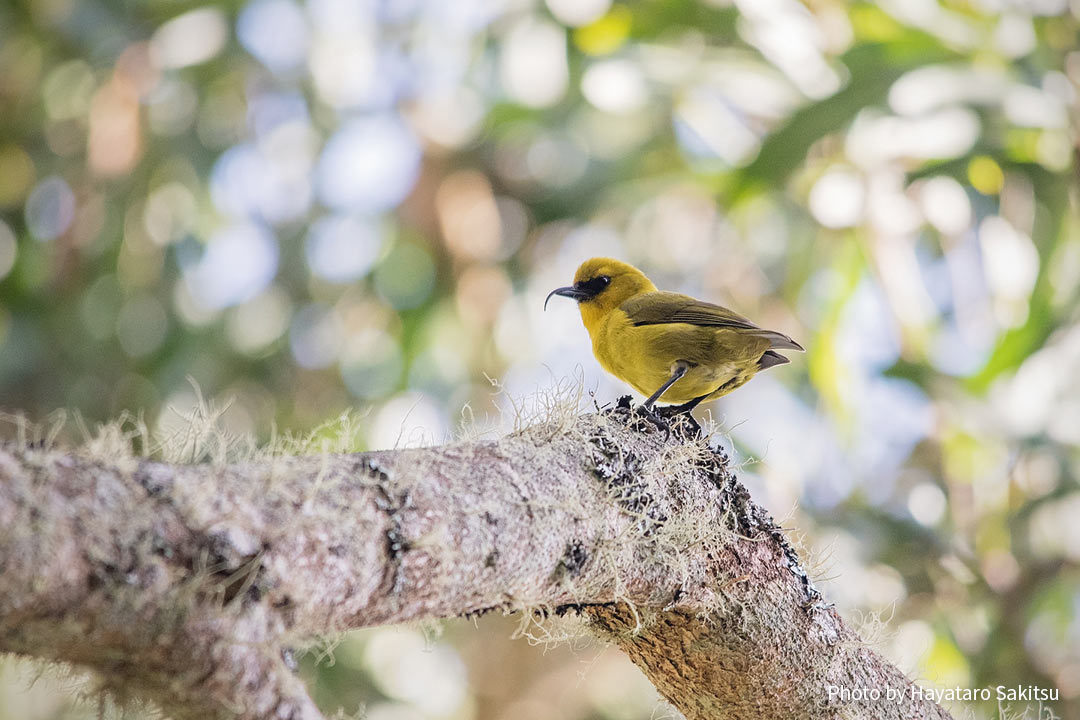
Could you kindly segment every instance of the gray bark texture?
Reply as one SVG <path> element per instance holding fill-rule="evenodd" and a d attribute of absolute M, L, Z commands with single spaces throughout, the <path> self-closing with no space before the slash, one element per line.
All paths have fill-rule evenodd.
<path fill-rule="evenodd" d="M 304 720 L 322 717 L 287 661 L 289 647 L 352 628 L 497 611 L 583 616 L 587 630 L 623 649 L 672 704 L 691 720 L 723 718 L 949 718 L 944 709 L 911 693 L 916 685 L 862 642 L 816 590 L 783 533 L 730 472 L 726 457 L 703 442 L 658 430 L 623 405 L 612 410 L 535 425 L 498 440 L 362 454 L 272 457 L 233 464 L 174 465 L 138 458 L 0 444 L 0 651 L 86 666 L 115 692 L 152 701 L 177 720 L 213 718 Z M 837 689 L 880 693 L 880 700 L 843 700 Z"/>

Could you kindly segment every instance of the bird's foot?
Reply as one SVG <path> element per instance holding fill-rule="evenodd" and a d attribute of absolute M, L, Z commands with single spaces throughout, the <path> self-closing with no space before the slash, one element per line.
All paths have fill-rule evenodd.
<path fill-rule="evenodd" d="M 701 433 L 701 426 L 691 412 L 692 407 L 687 407 L 688 403 L 684 405 L 662 407 L 656 410 L 656 414 L 667 422 L 672 429 L 687 437 L 699 437 Z"/>
<path fill-rule="evenodd" d="M 661 415 L 654 409 L 643 405 L 632 407 L 632 416 L 633 426 L 637 429 L 642 429 L 642 424 L 649 425 L 663 432 L 665 441 L 670 437 L 671 431 L 671 425 L 669 420 Z"/>
<path fill-rule="evenodd" d="M 681 436 L 689 438 L 699 437 L 701 433 L 700 425 L 689 411 L 698 403 L 687 403 L 682 405 L 657 408 L 644 405 L 634 406 L 628 394 L 619 398 L 616 404 L 617 408 L 631 411 L 632 424 L 637 428 L 642 428 L 643 423 L 652 426 L 664 433 L 665 441 L 669 439 L 673 431 L 677 431 Z"/>

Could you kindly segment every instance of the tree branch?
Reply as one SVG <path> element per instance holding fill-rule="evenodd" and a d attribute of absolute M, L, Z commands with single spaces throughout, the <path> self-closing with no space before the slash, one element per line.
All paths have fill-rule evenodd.
<path fill-rule="evenodd" d="M 138 458 L 112 458 L 0 445 L 0 650 L 88 666 L 100 674 L 108 687 L 155 701 L 173 718 L 319 718 L 319 713 L 284 658 L 291 644 L 344 629 L 497 610 L 584 615 L 591 631 L 619 645 L 688 719 L 812 717 L 949 718 L 945 710 L 912 694 L 914 684 L 865 645 L 818 593 L 780 530 L 728 470 L 726 457 L 702 444 L 654 431 L 625 408 L 533 426 L 498 441 L 362 454 L 271 458 L 230 465 L 171 465 Z M 856 701 L 841 692 L 879 691 L 880 700 Z"/>

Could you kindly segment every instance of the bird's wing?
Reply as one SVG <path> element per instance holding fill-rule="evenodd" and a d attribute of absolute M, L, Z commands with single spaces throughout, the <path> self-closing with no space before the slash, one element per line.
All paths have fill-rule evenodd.
<path fill-rule="evenodd" d="M 675 323 L 684 323 L 701 326 L 716 327 L 727 327 L 750 330 L 761 329 L 749 320 L 721 306 L 701 301 L 689 296 L 670 292 L 652 292 L 638 295 L 624 302 L 620 307 L 629 317 L 632 324 L 636 326 Z"/>
<path fill-rule="evenodd" d="M 746 318 L 724 307 L 696 299 L 690 296 L 669 292 L 652 292 L 638 295 L 624 302 L 620 307 L 627 315 L 634 326 L 680 323 L 706 327 L 729 328 L 760 336 L 770 340 L 770 348 L 804 350 L 800 345 L 782 333 L 762 329 Z"/>

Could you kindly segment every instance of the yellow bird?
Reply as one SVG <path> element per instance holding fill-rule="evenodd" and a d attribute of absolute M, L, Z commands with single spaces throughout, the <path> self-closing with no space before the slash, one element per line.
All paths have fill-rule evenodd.
<path fill-rule="evenodd" d="M 782 333 L 763 329 L 728 309 L 681 294 L 660 291 L 640 270 L 626 263 L 608 258 L 590 258 L 578 268 L 572 286 L 557 288 L 546 297 L 545 307 L 553 294 L 577 300 L 584 325 L 592 339 L 593 352 L 603 368 L 648 397 L 644 406 L 649 410 L 656 401 L 682 404 L 667 410 L 687 413 L 701 402 L 723 396 L 750 380 L 758 371 L 790 362 L 776 350 L 804 350 L 798 343 Z"/>

